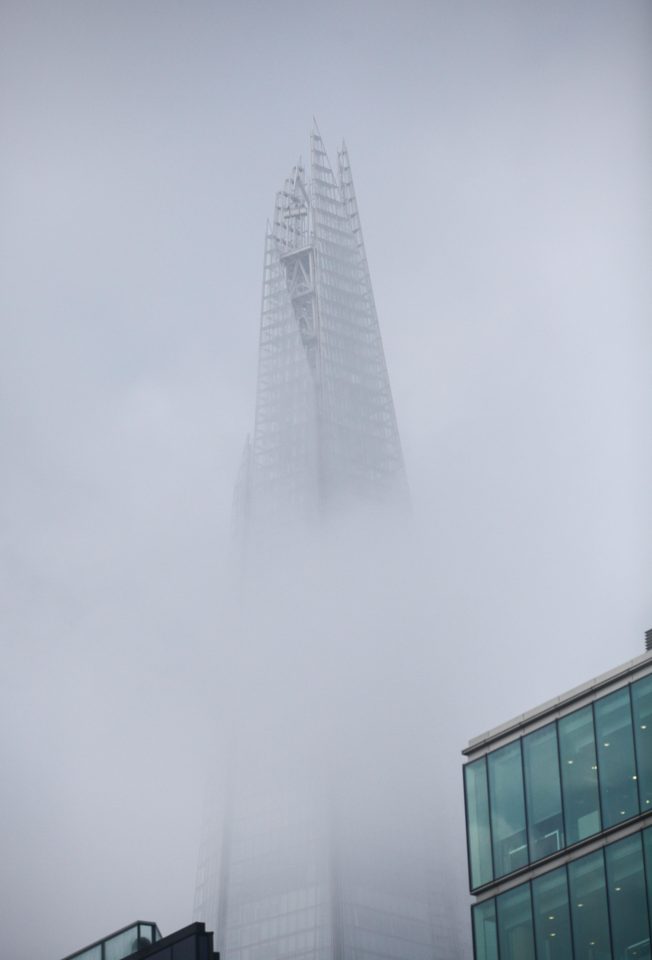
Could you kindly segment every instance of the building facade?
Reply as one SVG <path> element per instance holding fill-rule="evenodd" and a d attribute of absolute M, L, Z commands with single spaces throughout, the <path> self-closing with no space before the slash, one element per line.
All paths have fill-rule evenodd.
<path fill-rule="evenodd" d="M 470 886 L 476 900 L 472 910 L 475 960 L 639 960 L 650 957 L 652 910 L 652 651 L 470 742 L 465 753 L 464 777 Z"/>
<path fill-rule="evenodd" d="M 219 960 L 219 955 L 213 949 L 213 933 L 206 931 L 204 923 L 194 923 L 163 937 L 157 925 L 151 922 L 137 921 L 67 956 L 63 960 Z"/>
<path fill-rule="evenodd" d="M 269 593 L 270 572 L 282 568 L 297 572 L 288 578 L 302 608 L 301 586 L 312 586 L 299 568 L 318 554 L 332 524 L 368 509 L 380 525 L 386 511 L 403 511 L 408 497 L 401 447 L 371 284 L 347 149 L 343 145 L 332 168 L 319 132 L 312 131 L 308 166 L 298 163 L 277 194 L 273 218 L 266 231 L 254 430 L 246 444 L 234 499 L 236 559 L 244 619 Z M 279 730 L 270 711 L 249 737 L 240 736 L 226 779 L 221 808 L 209 819 L 198 866 L 195 916 L 214 926 L 223 960 L 450 960 L 457 958 L 446 895 L 434 889 L 432 858 L 423 837 L 415 843 L 409 824 L 379 822 L 383 797 L 365 795 L 365 814 L 353 819 L 324 773 L 323 747 L 313 746 L 307 732 L 305 757 L 284 748 L 287 731 Z M 271 638 L 296 631 L 299 650 L 306 644 L 290 615 L 284 623 L 257 620 L 243 631 L 250 637 L 258 631 L 264 657 Z M 294 727 L 311 723 L 312 703 L 297 715 Z M 325 591 L 337 592 L 323 563 L 320 569 Z M 364 756 L 351 776 L 364 780 Z M 310 530 L 307 557 L 301 555 L 305 532 Z M 245 674 L 241 686 L 245 697 L 250 684 Z M 287 701 L 288 687 L 283 679 L 279 685 Z M 249 714 L 256 717 L 261 707 L 253 703 Z M 278 610 L 274 596 L 266 608 Z M 274 687 L 276 674 L 268 676 L 268 686 Z"/>
<path fill-rule="evenodd" d="M 272 529 L 276 549 L 279 531 L 289 524 L 303 524 L 345 503 L 391 502 L 407 495 L 401 446 L 365 250 L 347 147 L 343 144 L 333 171 L 320 134 L 314 129 L 310 139 L 310 160 L 308 171 L 300 160 L 277 194 L 273 218 L 266 230 L 254 432 L 246 445 L 235 496 L 236 536 L 247 550 L 252 536 L 258 549 L 264 531 Z"/>

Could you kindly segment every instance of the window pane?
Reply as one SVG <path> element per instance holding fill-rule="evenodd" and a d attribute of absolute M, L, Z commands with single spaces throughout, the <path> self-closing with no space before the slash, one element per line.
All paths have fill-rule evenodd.
<path fill-rule="evenodd" d="M 562 785 L 567 843 L 571 844 L 594 834 L 600 830 L 600 820 L 596 755 L 592 711 L 592 707 L 588 706 L 559 720 L 559 738 L 562 779 Z"/>
<path fill-rule="evenodd" d="M 471 873 L 471 887 L 474 889 L 493 879 L 491 856 L 491 840 L 490 836 L 486 760 L 482 759 L 466 765 L 464 769 L 467 810 L 467 834 Z"/>
<path fill-rule="evenodd" d="M 101 960 L 101 954 L 102 948 L 100 944 L 95 946 L 88 949 L 90 950 L 85 951 L 81 954 L 78 954 L 75 958 L 75 960 Z"/>
<path fill-rule="evenodd" d="M 534 939 L 529 884 L 524 884 L 496 898 L 500 955 L 501 960 L 535 960 Z"/>
<path fill-rule="evenodd" d="M 127 930 L 106 941 L 104 949 L 105 953 L 105 960 L 121 960 L 138 949 L 138 927 L 135 925 Z"/>
<path fill-rule="evenodd" d="M 528 863 L 527 851 L 521 753 L 520 740 L 489 754 L 488 760 L 491 818 L 495 874 L 498 878 Z"/>
<path fill-rule="evenodd" d="M 570 913 L 566 868 L 562 867 L 533 881 L 532 888 L 537 957 L 541 960 L 573 960 L 573 951 L 571 934 Z"/>
<path fill-rule="evenodd" d="M 645 812 L 652 807 L 652 675 L 632 684 L 632 706 L 633 710 L 638 772 L 638 780 L 641 812 Z"/>
<path fill-rule="evenodd" d="M 473 923 L 475 950 L 475 960 L 498 960 L 495 903 L 493 899 L 477 906 L 473 907 Z"/>
<path fill-rule="evenodd" d="M 629 692 L 627 687 L 597 701 L 595 705 L 595 718 L 599 777 L 602 805 L 603 828 L 608 827 L 638 814 L 638 796 Z"/>
<path fill-rule="evenodd" d="M 611 960 L 611 954 L 603 855 L 602 850 L 569 864 L 568 869 L 570 892 L 574 948 L 577 957 L 593 960 Z"/>
<path fill-rule="evenodd" d="M 650 933 L 648 915 L 641 835 L 637 834 L 608 846 L 605 850 L 613 951 L 616 960 L 640 957 L 649 957 L 649 945 Z"/>
<path fill-rule="evenodd" d="M 652 826 L 642 832 L 644 852 L 645 868 L 647 883 L 648 903 L 650 922 L 652 925 Z"/>
<path fill-rule="evenodd" d="M 523 749 L 530 852 L 530 860 L 534 861 L 557 851 L 564 846 L 564 841 L 556 725 L 551 724 L 523 738 Z"/>

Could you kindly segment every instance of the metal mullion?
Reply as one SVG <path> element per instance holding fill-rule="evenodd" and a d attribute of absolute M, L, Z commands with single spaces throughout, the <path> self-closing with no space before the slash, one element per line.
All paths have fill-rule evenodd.
<path fill-rule="evenodd" d="M 602 832 L 604 829 L 604 821 L 602 805 L 602 794 L 600 774 L 600 768 L 598 742 L 595 718 L 595 702 L 590 703 L 593 728 L 593 735 L 595 748 L 596 770 L 596 775 L 598 790 L 598 800 L 600 819 L 600 830 L 597 832 Z"/>
<path fill-rule="evenodd" d="M 499 896 L 494 897 L 494 905 L 496 920 L 496 948 L 497 960 L 502 960 L 501 956 L 500 933 L 499 910 Z"/>
<path fill-rule="evenodd" d="M 533 942 L 535 960 L 539 960 L 538 956 L 536 940 L 536 929 L 534 915 L 534 906 L 532 886 L 532 880 L 527 881 L 529 893 L 530 905 L 531 927 Z"/>
<path fill-rule="evenodd" d="M 575 938 L 573 920 L 573 911 L 568 864 L 564 864 L 563 866 L 566 884 L 566 891 L 568 906 L 569 919 L 571 943 L 571 949 L 574 955 L 575 951 Z"/>
<path fill-rule="evenodd" d="M 484 756 L 486 774 L 487 796 L 487 801 L 489 828 L 490 851 L 492 870 L 492 883 L 496 880 L 496 875 L 494 851 L 493 831 L 491 794 L 488 761 L 489 753 Z"/>
<path fill-rule="evenodd" d="M 555 719 L 554 723 L 555 729 L 559 782 L 561 805 L 563 832 L 563 850 L 568 846 L 568 834 L 565 804 L 565 792 L 562 771 L 559 726 L 559 720 Z M 569 889 L 567 876 L 567 890 Z"/>
<path fill-rule="evenodd" d="M 637 793 L 638 801 L 638 814 L 643 814 L 643 801 L 640 782 L 636 727 L 633 708 L 633 684 L 629 683 L 627 687 L 629 695 L 629 700 L 633 745 L 635 765 Z M 652 917 L 649 922 L 652 923 Z"/>
<path fill-rule="evenodd" d="M 605 852 L 606 848 L 602 848 L 601 852 L 602 856 L 605 882 L 605 887 L 607 903 L 607 917 L 609 936 L 609 940 L 611 956 L 615 958 L 613 943 L 613 939 L 611 919 L 611 900 L 609 886 L 609 876 L 607 868 L 606 857 Z"/>
<path fill-rule="evenodd" d="M 472 904 L 469 908 L 471 919 L 472 944 L 473 956 L 474 960 L 477 960 L 477 948 L 475 916 L 475 909 L 477 908 L 477 904 Z"/>
<path fill-rule="evenodd" d="M 523 737 L 519 737 L 518 740 L 520 751 L 521 766 L 523 793 L 525 826 L 526 834 L 527 866 L 529 866 L 532 862 L 530 846 L 530 830 L 528 812 L 527 795 L 524 760 Z"/>
<path fill-rule="evenodd" d="M 639 833 L 641 844 L 641 852 L 643 868 L 643 873 L 646 896 L 646 905 L 648 916 L 648 930 L 652 938 L 652 913 L 650 906 L 652 899 L 652 890 L 648 881 L 648 859 L 646 856 L 646 847 L 643 835 L 646 829 L 642 829 Z M 652 856 L 649 864 L 651 876 L 652 874 Z M 647 828 L 652 830 L 652 827 Z"/>
<path fill-rule="evenodd" d="M 466 771 L 468 764 L 462 766 L 463 791 L 465 815 L 466 845 L 467 865 L 469 887 L 469 892 L 473 894 L 473 880 L 471 864 L 470 838 L 469 835 L 469 818 Z"/>

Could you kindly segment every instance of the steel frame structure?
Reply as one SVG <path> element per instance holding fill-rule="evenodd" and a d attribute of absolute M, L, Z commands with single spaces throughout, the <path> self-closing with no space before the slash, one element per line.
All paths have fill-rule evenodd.
<path fill-rule="evenodd" d="M 234 496 L 234 569 L 253 594 L 250 561 L 259 556 L 263 578 L 270 558 L 277 563 L 280 530 L 303 530 L 310 521 L 337 515 L 342 505 L 381 503 L 400 507 L 409 501 L 403 459 L 347 148 L 343 143 L 334 172 L 317 128 L 311 133 L 309 175 L 300 160 L 277 193 L 272 221 L 266 224 L 254 434 L 247 439 Z M 218 945 L 226 960 L 422 960 L 452 957 L 444 898 L 435 892 L 431 865 L 423 856 L 403 852 L 398 828 L 369 884 L 367 863 L 356 860 L 344 831 L 322 799 L 269 790 L 263 774 L 254 788 L 232 771 L 225 791 L 224 810 L 211 812 L 212 821 L 201 848 L 194 915 L 217 926 Z"/>
<path fill-rule="evenodd" d="M 342 500 L 372 501 L 407 498 L 407 490 L 400 441 L 371 283 L 347 148 L 344 144 L 338 154 L 337 175 L 333 172 L 321 136 L 315 128 L 310 137 L 310 177 L 299 161 L 276 196 L 274 216 L 266 229 L 255 420 L 252 442 L 248 442 L 236 493 L 236 512 L 246 524 L 266 525 L 320 515 Z"/>

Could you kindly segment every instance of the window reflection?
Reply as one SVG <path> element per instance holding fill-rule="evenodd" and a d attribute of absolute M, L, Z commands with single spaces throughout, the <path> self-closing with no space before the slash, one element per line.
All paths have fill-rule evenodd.
<path fill-rule="evenodd" d="M 588 960 L 612 960 L 603 856 L 602 850 L 569 864 L 568 869 L 573 935 L 573 940 L 576 957 Z"/>
<path fill-rule="evenodd" d="M 638 814 L 638 796 L 636 767 L 635 763 L 629 688 L 624 688 L 595 702 L 595 718 L 603 825 L 604 829 Z"/>
<path fill-rule="evenodd" d="M 486 760 L 484 758 L 466 766 L 464 771 L 465 777 L 467 812 L 467 832 L 471 874 L 471 887 L 475 888 L 494 879 L 491 858 L 491 842 L 490 833 Z"/>
<path fill-rule="evenodd" d="M 521 753 L 521 744 L 520 740 L 499 749 L 488 756 L 488 764 L 491 805 L 491 820 L 495 875 L 499 877 L 518 869 L 528 863 Z"/>
<path fill-rule="evenodd" d="M 638 782 L 641 812 L 646 812 L 652 808 L 652 675 L 641 679 L 632 685 L 632 707 L 636 747 L 638 774 Z"/>
<path fill-rule="evenodd" d="M 652 827 L 643 831 L 642 836 L 644 852 L 644 860 L 648 901 L 648 905 L 649 919 L 652 933 Z"/>
<path fill-rule="evenodd" d="M 475 953 L 475 960 L 497 960 L 498 955 L 495 901 L 494 899 L 473 907 L 473 922 Z"/>
<path fill-rule="evenodd" d="M 564 836 L 556 725 L 551 724 L 523 738 L 523 748 L 530 856 L 531 862 L 556 852 L 564 846 Z"/>
<path fill-rule="evenodd" d="M 601 829 L 599 804 L 597 767 L 592 708 L 588 706 L 559 720 L 559 742 L 567 843 L 573 843 L 597 833 Z"/>
<path fill-rule="evenodd" d="M 615 960 L 650 957 L 650 946 L 648 914 L 641 834 L 638 834 L 610 845 L 605 851 L 609 897 L 613 952 Z"/>
<path fill-rule="evenodd" d="M 525 884 L 496 897 L 499 947 L 501 960 L 535 960 L 533 927 L 529 884 Z"/>
<path fill-rule="evenodd" d="M 565 866 L 533 881 L 532 888 L 537 960 L 573 960 L 567 877 Z"/>
<path fill-rule="evenodd" d="M 467 811 L 467 833 L 472 890 L 509 874 L 642 813 L 652 812 L 652 676 L 648 676 L 565 716 L 466 765 L 464 771 Z"/>

